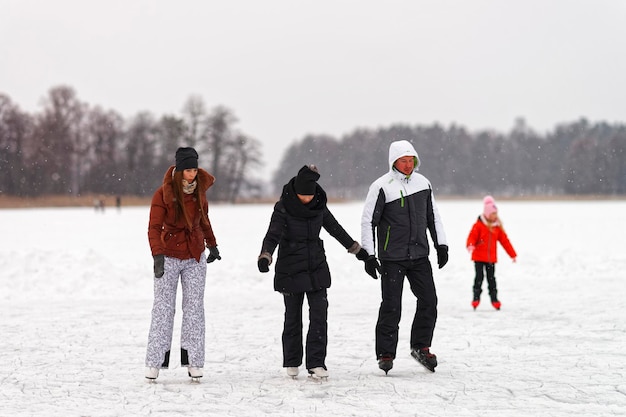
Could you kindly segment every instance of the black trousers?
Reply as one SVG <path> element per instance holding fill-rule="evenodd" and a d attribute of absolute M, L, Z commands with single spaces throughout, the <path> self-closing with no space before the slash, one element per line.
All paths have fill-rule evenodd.
<path fill-rule="evenodd" d="M 405 275 L 408 280 L 412 292 L 417 299 L 416 308 L 411 330 L 410 347 L 418 349 L 431 346 L 437 315 L 437 298 L 431 265 L 427 257 L 413 261 L 396 262 L 386 261 L 381 262 L 382 270 L 381 281 L 382 297 L 376 329 L 376 356 L 390 356 L 395 358 L 398 343 L 399 323 L 401 318 L 403 286 Z"/>
<path fill-rule="evenodd" d="M 474 300 L 479 300 L 482 292 L 482 286 L 483 280 L 486 275 L 488 285 L 488 289 L 491 301 L 497 301 L 497 287 L 495 275 L 495 263 L 475 262 L 475 276 L 473 290 L 473 294 Z"/>
<path fill-rule="evenodd" d="M 327 349 L 327 320 L 328 304 L 326 288 L 318 291 L 302 293 L 283 294 L 285 307 L 284 326 L 282 337 L 283 351 L 283 367 L 296 367 L 302 365 L 303 353 L 303 329 L 302 316 L 304 296 L 306 295 L 309 307 L 309 326 L 306 338 L 306 369 L 321 367 L 326 369 L 325 360 Z"/>

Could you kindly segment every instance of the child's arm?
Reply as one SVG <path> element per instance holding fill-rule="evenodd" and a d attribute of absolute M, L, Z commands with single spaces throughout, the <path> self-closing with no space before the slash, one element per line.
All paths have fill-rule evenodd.
<path fill-rule="evenodd" d="M 514 262 L 516 262 L 517 255 L 515 250 L 510 242 L 508 237 L 506 233 L 503 229 L 500 229 L 500 234 L 499 232 L 498 240 L 507 253 L 513 261 Z"/>
<path fill-rule="evenodd" d="M 475 249 L 475 245 L 477 240 L 478 231 L 476 222 L 472 228 L 470 232 L 466 241 L 466 247 L 469 253 L 472 254 Z"/>

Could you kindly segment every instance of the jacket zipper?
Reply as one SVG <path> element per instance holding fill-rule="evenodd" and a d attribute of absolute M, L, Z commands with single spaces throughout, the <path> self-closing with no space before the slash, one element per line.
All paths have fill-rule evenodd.
<path fill-rule="evenodd" d="M 385 241 L 384 248 L 385 252 L 386 251 L 388 246 L 390 235 L 390 226 L 388 226 L 387 229 Z"/>

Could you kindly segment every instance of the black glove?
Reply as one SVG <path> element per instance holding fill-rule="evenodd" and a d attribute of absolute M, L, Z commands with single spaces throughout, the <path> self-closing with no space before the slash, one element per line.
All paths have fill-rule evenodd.
<path fill-rule="evenodd" d="M 358 260 L 362 261 L 366 261 L 366 260 L 369 256 L 369 255 L 365 249 L 362 248 L 355 254 Z"/>
<path fill-rule="evenodd" d="M 155 278 L 161 278 L 164 274 L 164 254 L 159 254 L 161 255 L 157 255 L 153 256 L 154 262 L 154 268 L 153 266 L 154 274 Z"/>
<path fill-rule="evenodd" d="M 269 272 L 269 259 L 263 257 L 258 260 L 258 268 L 260 272 L 264 273 Z"/>
<path fill-rule="evenodd" d="M 208 248 L 209 250 L 209 254 L 207 258 L 207 263 L 211 263 L 215 261 L 216 260 L 221 260 L 221 257 L 219 253 L 217 246 L 213 246 Z"/>
<path fill-rule="evenodd" d="M 257 260 L 257 265 L 260 272 L 263 273 L 269 272 L 269 267 L 272 263 L 272 256 L 270 252 L 266 251 L 262 251 Z"/>
<path fill-rule="evenodd" d="M 365 271 L 374 279 L 378 279 L 377 272 L 377 270 L 380 274 L 380 265 L 378 261 L 374 255 L 369 255 L 365 261 Z"/>
<path fill-rule="evenodd" d="M 448 246 L 444 245 L 441 245 L 436 248 L 438 265 L 439 269 L 443 268 L 443 266 L 445 266 L 448 261 Z"/>

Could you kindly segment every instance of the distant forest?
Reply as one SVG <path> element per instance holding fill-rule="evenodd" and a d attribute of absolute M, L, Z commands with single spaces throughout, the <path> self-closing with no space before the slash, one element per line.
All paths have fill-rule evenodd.
<path fill-rule="evenodd" d="M 51 195 L 84 195 L 93 194 L 150 196 L 160 184 L 178 146 L 194 146 L 204 158 L 200 165 L 217 177 L 216 186 L 210 189 L 211 200 L 234 202 L 256 198 L 276 197 L 284 184 L 305 164 L 317 164 L 322 175 L 320 182 L 332 198 L 363 199 L 370 183 L 389 169 L 388 148 L 392 141 L 404 139 L 413 143 L 420 157 L 420 171 L 430 180 L 437 195 L 472 196 L 489 193 L 501 196 L 626 195 L 626 125 L 581 120 L 558 125 L 548 133 L 538 134 L 520 118 L 509 133 L 490 131 L 470 132 L 462 126 L 416 126 L 401 124 L 375 129 L 360 128 L 339 138 L 326 135 L 308 135 L 290 145 L 269 183 L 257 175 L 263 164 L 261 143 L 255 138 L 236 129 L 237 119 L 232 111 L 221 106 L 208 110 L 200 96 L 192 96 L 187 100 L 180 115 L 155 116 L 149 112 L 142 112 L 127 120 L 114 110 L 104 110 L 79 100 L 73 88 L 65 86 L 51 88 L 42 103 L 42 110 L 34 114 L 23 112 L 5 93 L 0 96 L 0 195 L 31 197 Z"/>
<path fill-rule="evenodd" d="M 491 131 L 471 133 L 463 127 L 453 125 L 447 128 L 436 124 L 429 126 L 413 126 L 401 124 L 379 129 L 359 129 L 338 139 L 328 136 L 308 136 L 294 144 L 287 150 L 272 183 L 276 188 L 291 174 L 296 173 L 304 161 L 317 164 L 322 174 L 320 183 L 335 196 L 346 198 L 364 198 L 370 183 L 389 169 L 388 148 L 392 141 L 406 139 L 414 145 L 421 161 L 419 169 L 431 182 L 437 195 L 470 196 L 489 193 L 512 197 L 572 195 L 626 195 L 626 124 L 591 123 L 584 119 L 559 125 L 552 132 L 542 135 L 529 128 L 523 119 L 519 119 L 508 134 Z"/>

